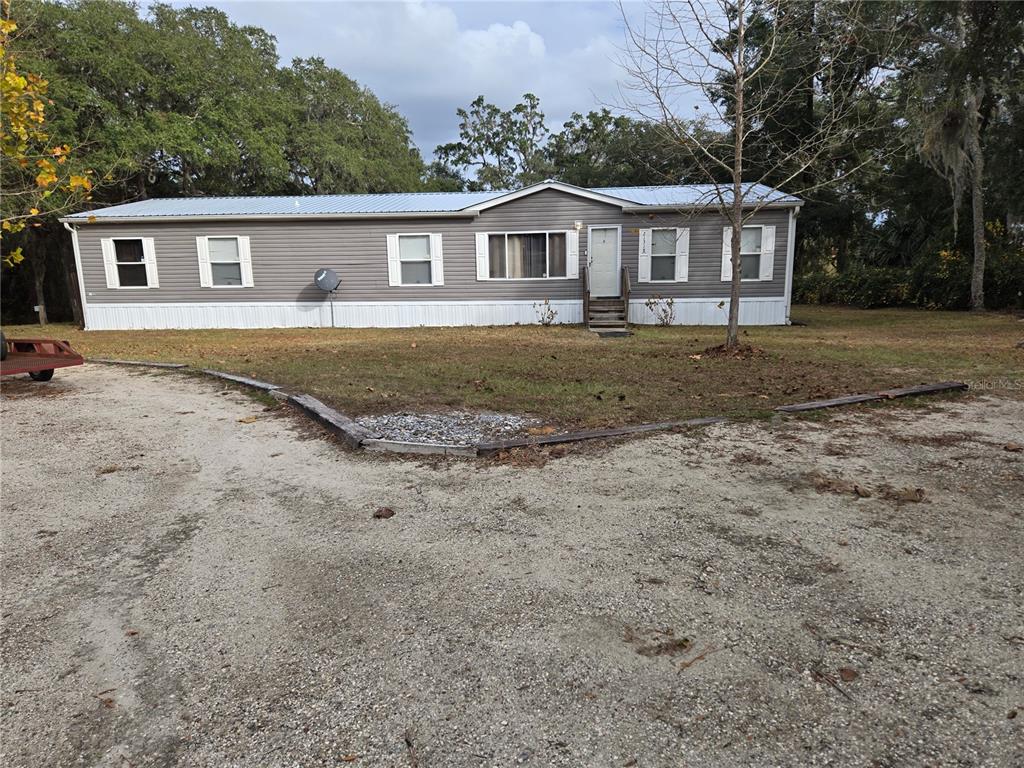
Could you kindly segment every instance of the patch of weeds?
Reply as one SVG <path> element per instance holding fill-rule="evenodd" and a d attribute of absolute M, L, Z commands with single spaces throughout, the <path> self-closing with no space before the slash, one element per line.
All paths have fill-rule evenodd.
<path fill-rule="evenodd" d="M 868 498 L 872 496 L 872 492 L 867 486 L 838 477 L 831 477 L 817 471 L 812 471 L 804 475 L 802 482 L 806 485 L 813 488 L 820 494 L 829 493 L 839 495 L 849 495 L 859 498 Z"/>
<path fill-rule="evenodd" d="M 735 453 L 730 461 L 734 464 L 744 464 L 760 466 L 769 465 L 772 463 L 769 459 L 754 451 L 748 450 Z"/>
<path fill-rule="evenodd" d="M 976 434 L 965 432 L 951 432 L 935 435 L 895 435 L 893 439 L 900 443 L 930 447 L 948 447 L 959 446 L 966 442 L 981 442 Z"/>
<path fill-rule="evenodd" d="M 646 630 L 637 630 L 628 626 L 624 630 L 624 641 L 635 646 L 636 653 L 649 658 L 664 656 L 672 657 L 687 652 L 693 645 L 693 641 L 685 637 L 676 637 L 673 628 L 657 628 Z"/>
<path fill-rule="evenodd" d="M 927 495 L 925 489 L 918 487 L 913 488 L 909 487 L 897 488 L 888 484 L 884 484 L 878 489 L 881 497 L 887 500 L 892 501 L 898 506 L 908 503 L 920 503 L 925 501 Z"/>

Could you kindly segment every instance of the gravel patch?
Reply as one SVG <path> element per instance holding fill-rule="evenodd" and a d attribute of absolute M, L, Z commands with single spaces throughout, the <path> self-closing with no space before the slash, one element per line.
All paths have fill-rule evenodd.
<path fill-rule="evenodd" d="M 445 413 L 403 413 L 361 417 L 354 419 L 357 423 L 387 440 L 467 446 L 483 442 L 492 442 L 526 435 L 529 429 L 541 423 L 536 419 L 511 414 L 456 412 Z"/>
<path fill-rule="evenodd" d="M 0 766 L 219 767 L 341 766 L 479 768 L 494 766 L 771 768 L 855 766 L 998 768 L 1024 765 L 1024 452 L 1024 401 L 970 396 L 919 408 L 846 411 L 808 420 L 715 425 L 698 432 L 658 435 L 575 452 L 540 467 L 481 462 L 430 462 L 341 451 L 288 408 L 274 410 L 212 380 L 86 365 L 43 384 L 4 380 L 2 398 L 3 534 L 0 541 Z"/>

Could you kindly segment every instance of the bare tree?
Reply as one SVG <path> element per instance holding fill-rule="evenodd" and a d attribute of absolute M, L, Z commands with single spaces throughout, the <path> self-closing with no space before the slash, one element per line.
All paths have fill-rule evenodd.
<path fill-rule="evenodd" d="M 873 107 L 890 73 L 885 69 L 886 53 L 894 49 L 901 25 L 895 5 L 879 3 L 781 0 L 687 0 L 649 4 L 641 18 L 632 18 L 620 4 L 628 36 L 622 63 L 629 79 L 622 95 L 627 109 L 658 124 L 670 141 L 688 151 L 710 191 L 702 202 L 705 208 L 720 211 L 731 227 L 731 280 L 726 348 L 738 346 L 742 227 L 753 215 L 779 199 L 767 186 L 803 197 L 827 185 L 837 185 L 868 164 L 878 162 L 884 146 L 870 152 L 858 146 L 858 137 L 870 135 L 888 121 L 885 111 Z M 680 114 L 697 100 L 696 121 Z"/>

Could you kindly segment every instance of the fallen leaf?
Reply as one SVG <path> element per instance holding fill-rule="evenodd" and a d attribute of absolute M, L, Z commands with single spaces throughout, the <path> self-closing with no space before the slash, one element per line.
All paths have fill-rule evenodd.
<path fill-rule="evenodd" d="M 416 342 L 412 342 L 410 346 L 410 347 L 414 349 L 417 348 L 417 344 Z"/>
<path fill-rule="evenodd" d="M 258 420 L 258 416 L 253 415 L 255 416 L 251 416 L 238 419 L 238 423 L 249 424 L 253 423 Z"/>
<path fill-rule="evenodd" d="M 339 759 L 343 762 L 353 762 L 358 760 L 358 755 L 354 754 L 350 754 L 346 755 L 342 755 Z"/>
<path fill-rule="evenodd" d="M 554 426 L 547 425 L 546 426 L 534 427 L 528 428 L 527 432 L 531 435 L 548 435 L 552 434 L 556 431 Z"/>
<path fill-rule="evenodd" d="M 859 673 L 854 669 L 847 667 L 838 668 L 840 678 L 845 682 L 851 682 L 859 677 Z"/>
<path fill-rule="evenodd" d="M 130 629 L 131 630 L 127 630 L 125 634 L 128 636 L 135 636 L 139 635 L 139 631 L 138 630 Z"/>
<path fill-rule="evenodd" d="M 373 518 L 378 519 L 388 519 L 394 516 L 395 512 L 391 509 L 387 507 L 379 507 L 373 514 Z"/>
<path fill-rule="evenodd" d="M 1024 445 L 1014 442 L 1009 442 L 1003 446 L 1003 450 L 1009 452 L 1018 453 L 1024 451 Z"/>

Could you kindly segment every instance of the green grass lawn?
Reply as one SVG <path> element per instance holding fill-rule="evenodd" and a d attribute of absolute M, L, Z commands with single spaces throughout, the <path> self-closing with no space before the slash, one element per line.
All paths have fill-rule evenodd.
<path fill-rule="evenodd" d="M 476 328 L 223 330 L 83 332 L 66 325 L 4 327 L 7 337 L 53 336 L 65 339 L 86 356 L 183 362 L 261 378 L 314 395 L 352 415 L 405 410 L 481 409 L 534 414 L 559 425 L 596 427 L 714 415 L 762 415 L 776 405 L 854 392 L 956 378 L 1001 387 L 1024 382 L 1024 351 L 1014 346 L 1024 338 L 1024 324 L 1008 315 L 896 310 L 868 310 L 809 306 L 794 308 L 793 319 L 805 326 L 743 328 L 743 341 L 764 351 L 748 359 L 714 358 L 702 353 L 725 339 L 723 327 L 636 327 L 632 338 L 602 340 L 581 327 L 537 326 Z"/>

